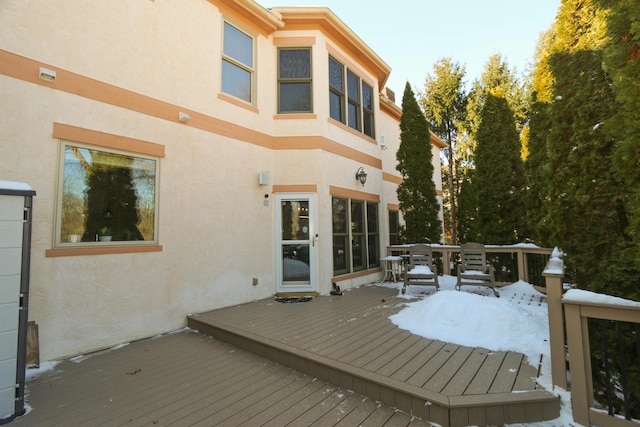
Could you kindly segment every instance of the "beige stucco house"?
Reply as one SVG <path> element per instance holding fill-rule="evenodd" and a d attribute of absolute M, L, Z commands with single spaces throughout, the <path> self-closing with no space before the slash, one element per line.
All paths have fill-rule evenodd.
<path fill-rule="evenodd" d="M 402 180 L 395 169 L 401 111 L 384 85 L 392 69 L 330 10 L 322 7 L 264 8 L 252 0 L 120 0 L 107 2 L 4 0 L 0 10 L 0 180 L 26 182 L 34 191 L 29 317 L 39 325 L 41 359 L 49 361 L 184 327 L 188 314 L 270 297 L 278 293 L 329 293 L 333 281 L 345 289 L 381 279 L 380 259 L 401 221 L 395 189 Z M 432 137 L 436 187 L 441 190 L 439 154 L 443 142 Z M 355 178 L 358 170 L 366 172 L 366 181 Z"/>

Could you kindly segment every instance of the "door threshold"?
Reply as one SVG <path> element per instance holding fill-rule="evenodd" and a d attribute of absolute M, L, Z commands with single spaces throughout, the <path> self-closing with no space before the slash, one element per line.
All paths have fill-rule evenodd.
<path fill-rule="evenodd" d="M 317 297 L 319 296 L 319 292 L 278 292 L 280 293 L 276 293 L 276 297 L 279 298 L 284 298 L 303 297 L 308 296 L 313 297 Z"/>

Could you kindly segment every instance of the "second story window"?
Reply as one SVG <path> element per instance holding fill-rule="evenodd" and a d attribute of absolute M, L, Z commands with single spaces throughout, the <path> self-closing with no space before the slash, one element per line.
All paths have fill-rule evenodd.
<path fill-rule="evenodd" d="M 223 92 L 248 102 L 253 102 L 254 60 L 254 39 L 250 36 L 225 21 L 224 26 L 224 36 L 222 66 L 222 90 Z"/>
<path fill-rule="evenodd" d="M 284 48 L 278 50 L 278 113 L 307 113 L 312 112 L 312 87 L 311 64 L 311 48 Z"/>
<path fill-rule="evenodd" d="M 373 88 L 362 80 L 359 76 L 334 59 L 333 57 L 329 56 L 329 90 L 330 116 L 331 118 L 347 125 L 351 128 L 372 138 L 375 138 L 374 116 L 374 97 Z"/>
<path fill-rule="evenodd" d="M 362 130 L 364 134 L 372 138 L 375 138 L 374 129 L 373 94 L 373 88 L 362 81 L 362 100 L 363 122 L 363 128 Z"/>
<path fill-rule="evenodd" d="M 361 124 L 360 113 L 361 109 L 360 100 L 360 79 L 350 71 L 347 71 L 347 81 L 348 103 L 347 109 L 348 117 L 348 126 L 356 130 L 361 131 Z"/>
<path fill-rule="evenodd" d="M 329 57 L 329 85 L 330 93 L 329 91 L 330 103 L 330 117 L 343 123 L 345 122 L 344 105 L 345 94 L 344 91 L 344 66 L 331 57 Z"/>

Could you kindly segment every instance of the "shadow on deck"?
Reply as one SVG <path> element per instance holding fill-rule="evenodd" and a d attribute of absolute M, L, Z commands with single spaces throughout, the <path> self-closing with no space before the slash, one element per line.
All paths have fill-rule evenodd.
<path fill-rule="evenodd" d="M 270 299 L 189 316 L 188 323 L 190 327 L 276 362 L 381 402 L 418 417 L 444 426 L 493 425 L 535 422 L 559 417 L 560 404 L 559 397 L 539 387 L 536 382 L 537 370 L 521 353 L 466 347 L 420 337 L 399 328 L 388 319 L 400 310 L 406 301 L 396 297 L 398 290 L 376 286 L 366 286 L 345 292 L 344 296 L 320 296 L 308 302 L 283 303 Z"/>

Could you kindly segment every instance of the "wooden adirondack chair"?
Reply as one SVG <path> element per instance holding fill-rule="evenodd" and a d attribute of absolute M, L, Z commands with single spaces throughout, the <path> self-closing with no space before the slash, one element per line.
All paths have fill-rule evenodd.
<path fill-rule="evenodd" d="M 493 266 L 487 263 L 486 258 L 486 251 L 484 245 L 479 243 L 467 243 L 460 246 L 460 263 L 457 270 L 457 280 L 456 289 L 460 290 L 461 286 L 467 285 L 480 286 L 486 286 L 491 287 L 495 296 L 499 298 L 499 294 L 496 288 Z"/>
<path fill-rule="evenodd" d="M 413 285 L 420 285 L 435 286 L 436 290 L 439 290 L 437 268 L 433 260 L 432 249 L 429 245 L 421 244 L 416 244 L 410 248 L 408 262 L 404 278 L 404 282 L 401 294 L 405 294 L 408 286 Z"/>

